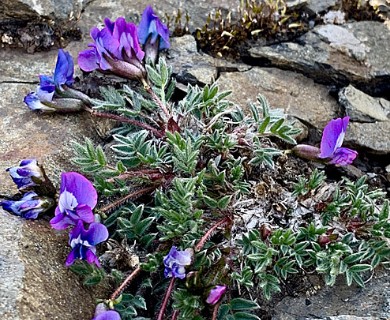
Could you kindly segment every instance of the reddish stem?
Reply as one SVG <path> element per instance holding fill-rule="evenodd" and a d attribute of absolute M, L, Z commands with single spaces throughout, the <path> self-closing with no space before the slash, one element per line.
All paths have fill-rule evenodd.
<path fill-rule="evenodd" d="M 93 110 L 90 108 L 85 108 L 85 110 L 89 112 L 92 116 L 103 118 L 106 118 L 122 122 L 131 124 L 135 126 L 140 127 L 147 130 L 151 132 L 158 138 L 162 138 L 165 134 L 161 131 L 145 123 L 135 120 L 131 119 L 121 116 L 113 114 L 100 112 Z"/>
<path fill-rule="evenodd" d="M 116 207 L 130 199 L 136 199 L 143 195 L 156 189 L 158 187 L 156 186 L 152 186 L 142 189 L 138 190 L 129 194 L 124 197 L 117 200 L 104 207 L 99 209 L 99 211 L 105 212 L 110 210 Z"/>
<path fill-rule="evenodd" d="M 163 320 L 164 315 L 169 299 L 170 296 L 174 286 L 175 281 L 175 277 L 172 277 L 166 292 L 162 303 L 161 308 L 158 315 L 157 320 Z"/>
<path fill-rule="evenodd" d="M 178 310 L 174 310 L 171 320 L 177 320 L 177 319 L 179 315 L 179 311 Z"/>
<path fill-rule="evenodd" d="M 168 110 L 161 100 L 159 98 L 148 84 L 147 86 L 145 86 L 146 91 L 150 94 L 152 98 L 162 110 L 169 120 L 170 117 L 170 114 Z"/>
<path fill-rule="evenodd" d="M 217 319 L 219 307 L 221 303 L 221 301 L 219 301 L 214 307 L 213 311 L 212 320 L 216 320 Z"/>
<path fill-rule="evenodd" d="M 122 283 L 115 291 L 111 296 L 110 300 L 114 301 L 125 288 L 134 278 L 138 276 L 138 275 L 141 271 L 141 267 L 137 267 Z"/>
<path fill-rule="evenodd" d="M 200 240 L 198 243 L 195 247 L 195 252 L 199 252 L 203 247 L 205 244 L 207 240 L 215 230 L 217 228 L 221 225 L 222 225 L 228 222 L 230 219 L 229 217 L 225 217 L 225 218 L 219 221 L 212 226 Z"/>
<path fill-rule="evenodd" d="M 107 179 L 106 181 L 111 183 L 118 179 L 119 180 L 125 180 L 129 178 L 146 176 L 152 180 L 156 180 L 163 177 L 163 175 L 159 170 L 155 169 L 143 169 L 145 170 L 140 170 L 130 171 L 120 175 L 116 177 Z"/>

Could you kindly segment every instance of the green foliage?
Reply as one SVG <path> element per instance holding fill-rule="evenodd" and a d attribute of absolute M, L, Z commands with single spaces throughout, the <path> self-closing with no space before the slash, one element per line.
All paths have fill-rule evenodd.
<path fill-rule="evenodd" d="M 115 306 L 115 310 L 119 312 L 122 320 L 150 320 L 149 318 L 139 317 L 138 318 L 138 313 L 137 309 L 147 310 L 146 302 L 144 298 L 140 296 L 136 296 L 129 294 L 122 294 L 120 298 L 120 303 L 116 304 Z"/>
<path fill-rule="evenodd" d="M 302 177 L 302 176 L 298 178 L 298 182 L 294 185 L 294 188 L 293 195 L 298 196 L 304 196 L 308 194 L 310 192 L 315 190 L 323 184 L 325 180 L 325 173 L 316 169 L 311 173 L 311 174 L 309 178 Z"/>
<path fill-rule="evenodd" d="M 259 305 L 253 301 L 241 298 L 234 298 L 228 303 L 221 305 L 218 311 L 217 319 L 220 320 L 260 320 L 260 318 L 252 314 L 253 311 L 259 309 Z"/>
<path fill-rule="evenodd" d="M 103 281 L 106 276 L 104 269 L 96 267 L 94 264 L 88 264 L 85 260 L 81 260 L 74 263 L 74 264 L 70 266 L 70 270 L 83 278 L 83 284 L 87 286 L 93 286 L 97 285 Z"/>
<path fill-rule="evenodd" d="M 167 315 L 177 310 L 179 319 L 211 319 L 213 308 L 205 302 L 212 286 L 226 284 L 229 292 L 222 296 L 218 311 L 218 320 L 259 319 L 257 298 L 271 299 L 273 295 L 283 291 L 286 282 L 307 272 L 316 272 L 323 275 L 326 283 L 332 286 L 340 275 L 344 276 L 348 285 L 355 283 L 362 286 L 366 278 L 375 267 L 390 264 L 389 240 L 390 236 L 389 201 L 383 201 L 384 193 L 379 190 L 371 190 L 364 177 L 355 182 L 344 180 L 337 185 L 332 196 L 322 194 L 326 175 L 316 168 L 309 177 L 298 177 L 282 223 L 278 223 L 272 213 L 262 216 L 269 228 L 265 234 L 260 227 L 242 232 L 239 215 L 246 212 L 243 203 L 253 200 L 253 186 L 261 177 L 272 180 L 272 172 L 265 172 L 275 167 L 275 158 L 283 153 L 279 145 L 293 144 L 299 131 L 287 119 L 281 110 L 271 109 L 267 100 L 261 94 L 255 103 L 251 104 L 249 114 L 229 100 L 230 91 L 220 91 L 216 83 L 204 86 L 189 86 L 185 95 L 179 102 L 171 100 L 176 83 L 171 79 L 172 70 L 162 58 L 157 65 L 146 65 L 148 79 L 143 82 L 144 90 L 134 90 L 128 85 L 119 90 L 108 88 L 101 88 L 101 100 L 95 100 L 94 112 L 103 112 L 125 121 L 113 134 L 113 142 L 106 155 L 101 146 L 95 147 L 90 140 L 74 145 L 77 154 L 74 161 L 85 172 L 93 176 L 95 185 L 99 192 L 108 197 L 101 202 L 115 201 L 112 212 L 107 213 L 109 206 L 100 209 L 112 238 L 132 244 L 147 282 L 135 281 L 115 307 L 121 313 L 122 319 L 143 319 L 139 314 L 153 317 L 157 314 L 166 284 L 163 278 L 164 257 L 171 247 L 194 249 L 193 262 L 186 268 L 190 275 L 184 280 L 176 280 L 172 295 L 173 304 L 168 306 Z M 85 284 L 97 284 L 105 275 L 93 267 L 75 264 L 75 272 L 86 277 Z M 294 210 L 311 196 L 314 203 L 305 217 L 300 218 Z M 112 270 L 111 277 L 118 281 L 125 274 L 117 264 L 120 271 Z M 268 211 L 269 202 L 259 209 Z M 116 164 L 109 164 L 114 157 Z"/>

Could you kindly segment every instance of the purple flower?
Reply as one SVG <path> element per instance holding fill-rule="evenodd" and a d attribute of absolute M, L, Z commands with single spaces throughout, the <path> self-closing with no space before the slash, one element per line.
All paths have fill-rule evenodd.
<path fill-rule="evenodd" d="M 351 164 L 356 157 L 358 153 L 356 151 L 346 148 L 341 147 L 349 121 L 349 116 L 332 120 L 328 123 L 324 129 L 320 147 L 320 153 L 319 158 L 328 159 L 329 163 L 341 166 Z"/>
<path fill-rule="evenodd" d="M 72 265 L 76 259 L 80 259 L 85 260 L 90 264 L 95 264 L 100 268 L 100 264 L 96 255 L 96 245 L 108 239 L 108 230 L 103 224 L 94 222 L 90 224 L 88 230 L 84 229 L 84 225 L 82 220 L 78 220 L 77 224 L 70 232 L 69 239 L 69 243 L 72 249 L 66 260 L 65 265 L 68 266 Z"/>
<path fill-rule="evenodd" d="M 118 312 L 113 310 L 108 310 L 107 312 L 107 309 L 104 303 L 100 303 L 96 306 L 94 318 L 91 320 L 121 320 L 121 318 Z"/>
<path fill-rule="evenodd" d="M 140 43 L 145 46 L 144 47 L 146 58 L 150 58 L 153 62 L 157 59 L 158 50 L 166 49 L 170 47 L 169 38 L 169 31 L 166 25 L 162 23 L 151 7 L 152 6 L 147 6 L 144 11 L 142 15 L 141 21 L 138 27 L 138 35 Z"/>
<path fill-rule="evenodd" d="M 119 76 L 131 79 L 141 78 L 144 77 L 145 71 L 142 62 L 144 55 L 139 43 L 136 25 L 127 22 L 122 16 L 114 22 L 107 18 L 104 21 L 106 26 L 101 30 L 95 27 L 91 30 L 90 34 L 94 42 L 89 45 L 90 49 L 80 52 L 78 59 L 78 63 L 81 69 L 86 72 L 90 72 L 94 70 L 105 71 L 109 71 Z"/>
<path fill-rule="evenodd" d="M 5 171 L 8 171 L 15 184 L 16 184 L 19 190 L 24 190 L 42 183 L 45 181 L 43 172 L 40 166 L 38 166 L 36 159 L 25 159 L 20 162 L 19 166 L 15 167 L 10 167 Z"/>
<path fill-rule="evenodd" d="M 291 150 L 299 156 L 311 160 L 320 160 L 330 164 L 334 164 L 338 166 L 342 166 L 351 164 L 358 154 L 355 150 L 341 147 L 349 121 L 349 117 L 342 118 L 338 118 L 330 121 L 324 129 L 321 142 L 320 149 L 316 147 L 303 144 L 296 146 Z"/>
<path fill-rule="evenodd" d="M 190 249 L 186 249 L 185 251 L 178 251 L 175 246 L 173 246 L 167 256 L 165 256 L 163 261 L 165 267 L 164 274 L 165 278 L 172 277 L 183 279 L 185 278 L 185 267 L 191 264 L 192 257 L 192 253 Z"/>
<path fill-rule="evenodd" d="M 218 285 L 211 289 L 211 290 L 208 297 L 206 301 L 207 303 L 213 305 L 217 303 L 225 292 L 226 292 L 227 287 L 224 285 Z"/>
<path fill-rule="evenodd" d="M 10 200 L 6 200 L 0 201 L 0 205 L 3 209 L 13 213 L 26 219 L 36 219 L 40 213 L 42 213 L 53 207 L 54 203 L 52 199 L 45 197 L 40 197 L 34 192 L 28 192 L 23 195 L 22 199 L 16 201 Z"/>
<path fill-rule="evenodd" d="M 73 77 L 74 69 L 74 65 L 73 60 L 69 53 L 60 49 L 58 53 L 57 62 L 53 76 L 41 75 L 39 76 L 40 80 L 40 84 L 37 88 L 36 92 L 32 92 L 25 96 L 24 101 L 29 108 L 34 111 L 49 112 L 59 111 L 66 112 L 72 112 L 81 110 L 83 103 L 88 100 L 86 96 L 82 94 L 82 98 L 80 98 L 80 94 L 75 94 L 76 91 L 69 88 L 68 87 L 72 85 L 74 81 Z"/>
<path fill-rule="evenodd" d="M 97 193 L 91 182 L 79 173 L 73 172 L 69 172 L 67 173 L 62 173 L 61 178 L 61 183 L 59 200 L 58 205 L 55 211 L 55 216 L 50 222 L 53 228 L 59 230 L 67 228 L 69 226 L 77 224 L 78 220 L 81 220 L 87 223 L 91 223 L 95 221 L 92 210 L 97 205 Z"/>

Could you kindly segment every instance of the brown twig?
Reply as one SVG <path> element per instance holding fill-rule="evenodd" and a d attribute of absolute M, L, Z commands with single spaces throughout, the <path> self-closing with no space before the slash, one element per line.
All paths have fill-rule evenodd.
<path fill-rule="evenodd" d="M 128 123 L 133 125 L 147 130 L 151 132 L 158 138 L 162 138 L 165 134 L 161 131 L 145 123 L 135 120 L 131 119 L 121 116 L 109 113 L 105 113 L 96 111 L 97 110 L 92 110 L 91 108 L 85 107 L 84 110 L 88 111 L 91 115 L 97 117 L 110 119 L 125 123 Z"/>
<path fill-rule="evenodd" d="M 110 300 L 114 301 L 117 297 L 134 278 L 136 278 L 141 271 L 141 268 L 138 266 L 137 268 L 133 270 L 133 271 L 122 283 L 115 291 L 112 295 L 111 294 Z"/>
<path fill-rule="evenodd" d="M 170 296 L 174 286 L 175 281 L 175 277 L 172 277 L 166 292 L 162 303 L 161 308 L 158 315 L 157 320 L 163 320 L 164 315 L 168 302 Z"/>
<path fill-rule="evenodd" d="M 203 247 L 205 243 L 207 240 L 215 230 L 217 228 L 221 225 L 222 225 L 228 222 L 231 219 L 228 217 L 226 217 L 224 218 L 213 225 L 200 240 L 196 246 L 195 247 L 195 252 L 199 252 Z"/>
<path fill-rule="evenodd" d="M 113 202 L 106 206 L 99 209 L 99 211 L 104 212 L 108 211 L 118 206 L 128 200 L 134 198 L 132 199 L 136 199 L 143 195 L 156 189 L 158 185 L 154 185 L 143 189 L 140 189 L 129 194 Z"/>

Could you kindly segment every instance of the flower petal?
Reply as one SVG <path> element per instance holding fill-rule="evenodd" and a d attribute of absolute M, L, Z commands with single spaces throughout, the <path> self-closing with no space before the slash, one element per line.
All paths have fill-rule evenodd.
<path fill-rule="evenodd" d="M 73 79 L 74 65 L 73 60 L 69 53 L 61 49 L 59 49 L 58 54 L 57 61 L 54 73 L 54 82 L 56 86 L 60 86 L 64 84 L 70 85 L 73 83 Z"/>
<path fill-rule="evenodd" d="M 84 239 L 88 241 L 88 243 L 94 246 L 106 240 L 107 240 L 108 236 L 109 236 L 108 231 L 106 225 L 105 227 L 102 223 L 98 223 L 94 222 L 96 223 L 91 223 L 89 229 L 84 233 L 83 238 Z"/>
<path fill-rule="evenodd" d="M 70 218 L 66 215 L 62 213 L 58 213 L 57 215 L 50 220 L 51 227 L 57 230 L 63 230 L 70 226 L 75 225 L 75 221 Z"/>
<path fill-rule="evenodd" d="M 78 64 L 81 70 L 85 72 L 91 72 L 95 70 L 99 67 L 95 48 L 86 50 L 80 52 L 78 58 Z"/>
<path fill-rule="evenodd" d="M 345 134 L 346 129 L 349 121 L 349 117 L 343 117 L 345 118 L 340 118 L 332 120 L 328 123 L 324 129 L 322 137 L 320 149 L 321 149 L 320 158 L 329 158 L 333 155 L 337 148 L 341 147 Z"/>
<path fill-rule="evenodd" d="M 330 162 L 332 164 L 338 165 L 339 166 L 343 166 L 351 164 L 357 156 L 358 155 L 357 151 L 346 148 L 338 148 L 334 154 Z"/>
<path fill-rule="evenodd" d="M 86 178 L 82 175 L 76 172 L 69 172 L 65 173 L 62 173 L 61 178 L 61 182 L 60 193 L 63 193 L 65 190 L 73 194 L 77 200 L 78 204 L 83 204 L 89 206 L 92 210 L 96 206 L 97 202 L 97 193 L 92 183 Z"/>
<path fill-rule="evenodd" d="M 74 263 L 75 260 L 79 258 L 78 253 L 78 248 L 76 247 L 73 249 L 72 250 L 67 257 L 65 264 L 65 266 L 69 267 L 70 266 Z"/>

